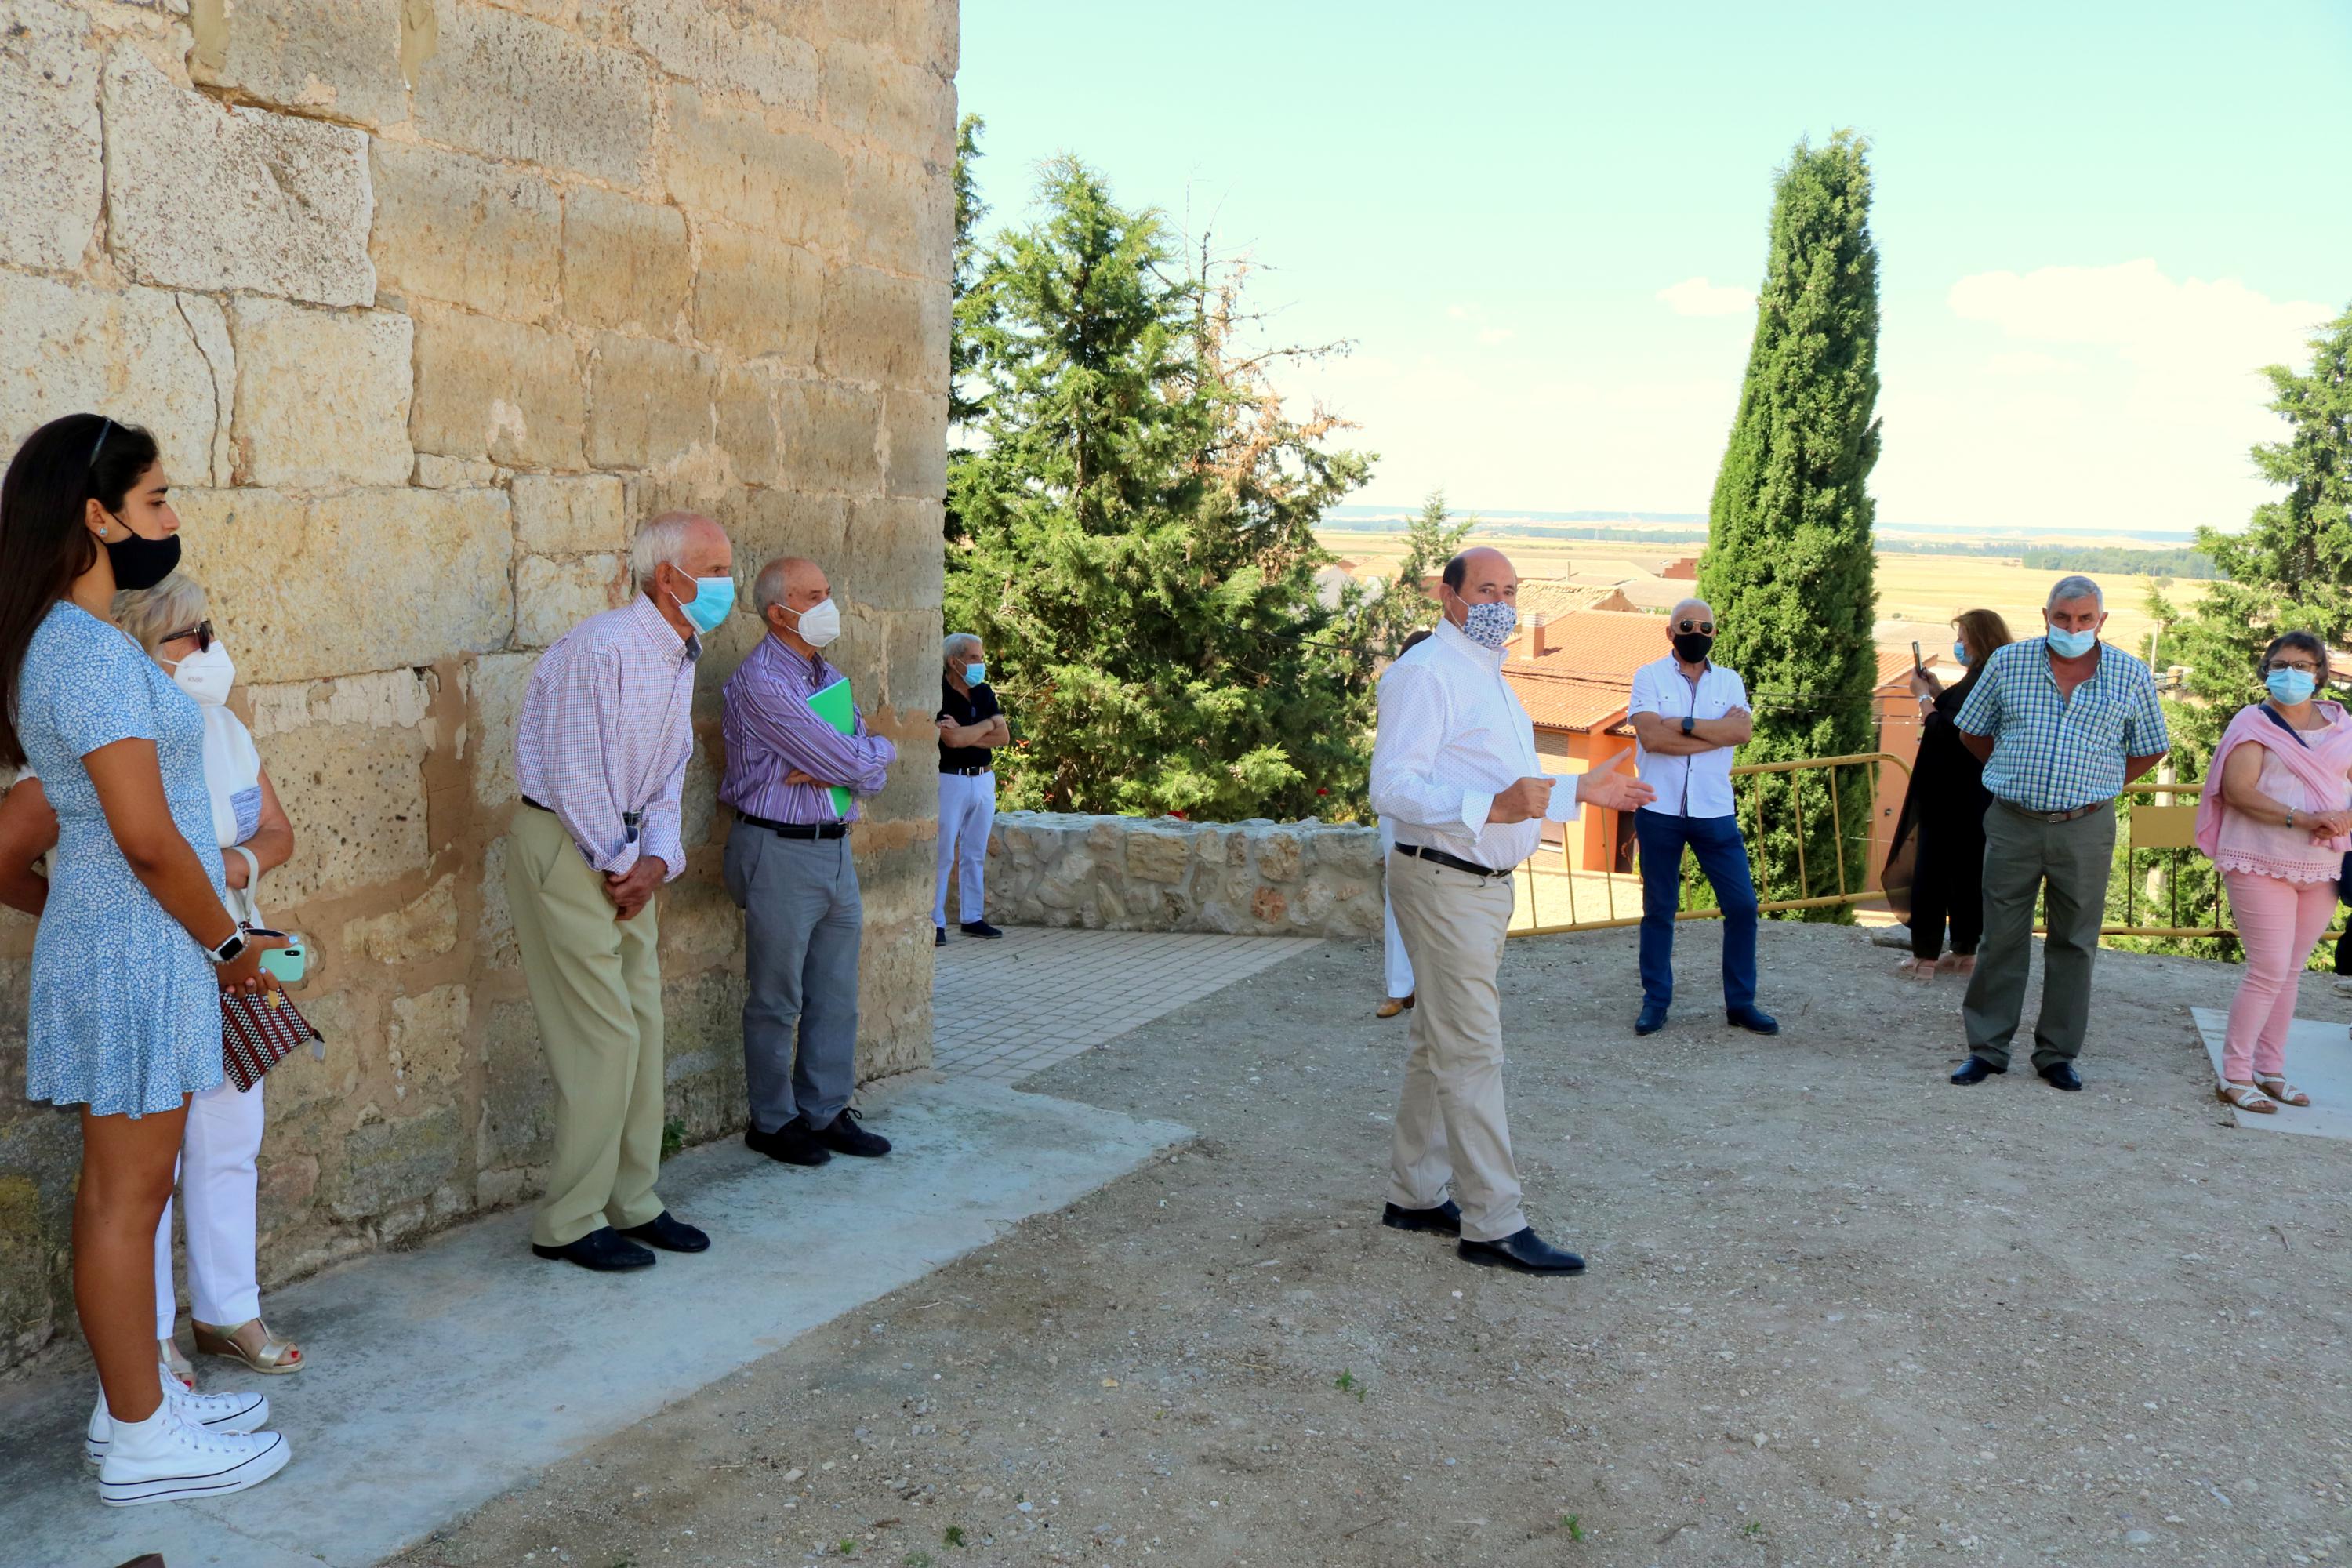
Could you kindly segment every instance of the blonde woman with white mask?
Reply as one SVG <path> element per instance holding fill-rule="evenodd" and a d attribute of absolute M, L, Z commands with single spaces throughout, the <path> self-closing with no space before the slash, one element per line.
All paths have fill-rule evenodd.
<path fill-rule="evenodd" d="M 193 1333 L 199 1351 L 236 1360 L 257 1373 L 290 1374 L 306 1364 L 299 1346 L 274 1335 L 260 1317 L 256 1261 L 257 1158 L 264 1125 L 263 1082 L 241 1092 L 226 1076 L 214 1089 L 194 1094 L 189 1107 L 178 1175 L 191 1280 Z M 293 849 L 293 833 L 245 724 L 226 705 L 236 677 L 233 661 L 207 619 L 205 591 L 193 578 L 176 570 L 152 588 L 117 594 L 113 617 L 197 704 L 204 721 L 203 762 L 231 914 L 246 924 L 263 925 L 255 893 L 263 874 L 286 862 Z M 165 1363 L 182 1382 L 193 1387 L 194 1369 L 175 1341 L 176 1305 L 171 1254 L 172 1203 L 167 1199 L 155 1239 L 157 1336 Z M 28 770 L 12 792 L 12 813 L 47 806 L 16 795 L 40 789 Z"/>

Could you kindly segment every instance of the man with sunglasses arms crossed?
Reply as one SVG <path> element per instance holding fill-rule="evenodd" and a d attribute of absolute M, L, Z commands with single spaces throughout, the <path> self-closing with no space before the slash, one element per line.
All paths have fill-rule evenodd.
<path fill-rule="evenodd" d="M 1758 900 L 1735 811 L 1731 778 L 1734 748 L 1750 739 L 1753 715 L 1739 675 L 1712 663 L 1709 657 L 1717 628 L 1714 611 L 1701 599 L 1685 599 L 1669 613 L 1667 631 L 1673 652 L 1634 672 L 1629 706 L 1640 777 L 1655 790 L 1655 799 L 1634 816 L 1644 894 L 1639 963 L 1644 1001 L 1634 1031 L 1643 1037 L 1664 1028 L 1674 994 L 1672 956 L 1685 848 L 1695 854 L 1722 910 L 1724 990 L 1727 1023 L 1760 1035 L 1778 1034 L 1778 1022 L 1755 1005 Z"/>

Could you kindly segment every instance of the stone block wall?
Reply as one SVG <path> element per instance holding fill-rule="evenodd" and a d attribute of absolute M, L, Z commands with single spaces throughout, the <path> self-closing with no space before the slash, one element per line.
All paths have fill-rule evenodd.
<path fill-rule="evenodd" d="M 1206 824 L 1172 819 L 1009 812 L 995 817 L 985 871 L 989 918 L 999 922 L 1098 929 L 1339 937 L 1378 936 L 1381 931 L 1382 898 L 1379 835 L 1376 827 L 1319 822 Z"/>
<path fill-rule="evenodd" d="M 237 697 L 298 833 L 296 858 L 262 887 L 265 908 L 313 940 L 318 976 L 302 999 L 332 1044 L 273 1073 L 260 1205 L 266 1283 L 535 1194 L 550 1142 L 549 1091 L 501 890 L 514 723 L 537 653 L 579 618 L 625 598 L 632 530 L 672 506 L 706 510 L 731 532 L 741 578 L 788 549 L 825 563 L 845 609 L 839 656 L 875 724 L 908 754 L 857 837 L 867 912 L 861 1071 L 869 1078 L 928 1063 L 934 773 L 957 19 L 954 0 L 0 0 L 0 436 L 10 447 L 47 417 L 89 408 L 154 428 L 185 524 L 184 549 L 242 676 Z M 672 1116 L 693 1141 L 740 1125 L 739 917 L 718 886 L 717 690 L 760 630 L 745 613 L 710 639 L 695 713 L 701 744 L 688 783 L 688 868 L 662 906 Z M 67 1238 L 79 1138 L 73 1115 L 23 1100 L 25 921 L 0 922 L 0 1367 L 72 1331 Z"/>

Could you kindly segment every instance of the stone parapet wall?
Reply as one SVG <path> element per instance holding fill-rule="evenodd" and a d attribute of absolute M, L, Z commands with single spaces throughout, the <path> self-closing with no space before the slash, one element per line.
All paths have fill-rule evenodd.
<path fill-rule="evenodd" d="M 267 911 L 313 939 L 317 978 L 301 1000 L 332 1043 L 273 1072 L 260 1185 L 264 1284 L 536 1194 L 550 1145 L 551 1094 L 505 910 L 503 869 L 516 717 L 538 651 L 583 617 L 624 599 L 634 528 L 673 506 L 708 511 L 731 532 L 744 588 L 760 562 L 789 550 L 825 564 L 845 613 L 837 655 L 876 728 L 907 753 L 856 838 L 866 909 L 860 1073 L 871 1077 L 928 1063 L 932 855 L 958 16 L 951 0 L 0 0 L 0 437 L 10 447 L 46 418 L 87 408 L 150 426 L 162 441 L 193 571 L 245 681 L 236 696 L 298 834 L 296 858 L 261 887 Z M 740 918 L 719 886 L 718 688 L 760 632 L 747 612 L 706 641 L 685 816 L 690 863 L 662 903 L 671 1117 L 693 1141 L 741 1125 Z M 0 1367 L 72 1331 L 68 1234 L 79 1141 L 74 1115 L 23 1100 L 26 921 L 0 919 Z"/>
<path fill-rule="evenodd" d="M 1381 931 L 1382 889 L 1378 829 L 1321 821 L 1202 824 L 1173 819 L 1008 812 L 995 817 L 985 874 L 989 917 L 1001 922 L 1122 930 L 1347 937 L 1378 936 Z"/>

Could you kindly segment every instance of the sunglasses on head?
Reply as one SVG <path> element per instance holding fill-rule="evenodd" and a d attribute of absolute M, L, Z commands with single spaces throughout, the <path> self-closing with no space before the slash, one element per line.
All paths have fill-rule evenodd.
<path fill-rule="evenodd" d="M 189 638 L 194 639 L 200 651 L 208 651 L 214 640 L 215 634 L 212 624 L 207 618 L 190 627 L 166 635 L 161 641 L 166 643 Z"/>
<path fill-rule="evenodd" d="M 1701 635 L 1713 636 L 1717 628 L 1713 621 L 1699 622 L 1685 618 L 1678 622 L 1677 630 L 1681 633 L 1687 634 L 1695 632 Z"/>

